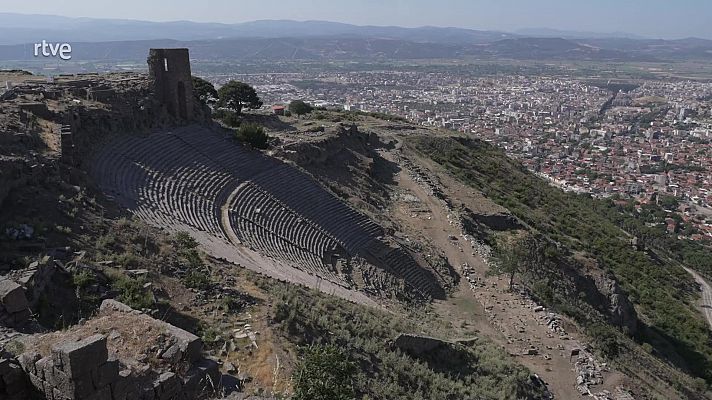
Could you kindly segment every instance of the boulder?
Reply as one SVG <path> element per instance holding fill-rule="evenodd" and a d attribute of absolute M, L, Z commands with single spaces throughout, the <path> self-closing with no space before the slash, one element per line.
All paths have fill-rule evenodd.
<path fill-rule="evenodd" d="M 78 341 L 61 343 L 52 348 L 52 358 L 54 365 L 68 376 L 73 377 L 84 376 L 98 369 L 98 367 L 107 362 L 108 356 L 108 352 L 106 344 L 106 337 L 102 335 L 94 335 Z"/>
<path fill-rule="evenodd" d="M 134 311 L 131 307 L 118 301 L 111 299 L 103 300 L 100 306 L 100 313 L 114 312 L 115 311 L 122 312 L 126 312 L 126 313 Z"/>
<path fill-rule="evenodd" d="M 12 314 L 24 311 L 29 308 L 29 303 L 21 286 L 13 281 L 6 279 L 0 280 L 0 301 L 7 312 Z"/>
<path fill-rule="evenodd" d="M 448 343 L 441 340 L 429 337 L 419 335 L 407 334 L 399 334 L 394 343 L 395 347 L 413 355 L 418 356 L 433 350 Z"/>

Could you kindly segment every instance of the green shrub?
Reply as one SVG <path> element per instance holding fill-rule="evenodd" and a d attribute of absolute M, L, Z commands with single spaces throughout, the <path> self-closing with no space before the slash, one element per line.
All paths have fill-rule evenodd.
<path fill-rule="evenodd" d="M 241 124 L 241 120 L 239 116 L 240 115 L 235 112 L 231 111 L 226 111 L 223 115 L 221 119 L 226 125 L 233 127 L 239 127 Z"/>
<path fill-rule="evenodd" d="M 338 299 L 310 290 L 272 282 L 267 285 L 265 280 L 259 287 L 265 286 L 275 300 L 273 320 L 290 340 L 305 347 L 301 364 L 294 376 L 296 393 L 304 399 L 321 394 L 317 389 L 324 389 L 318 379 L 330 381 L 334 378 L 327 369 L 332 367 L 340 376 L 349 367 L 343 363 L 354 363 L 357 367 L 348 380 L 344 392 L 324 394 L 334 396 L 348 392 L 352 384 L 355 396 L 346 398 L 402 400 L 421 399 L 543 399 L 542 390 L 533 387 L 527 369 L 516 364 L 498 347 L 484 339 L 471 346 L 455 346 L 448 355 L 434 354 L 430 357 L 413 357 L 386 344 L 401 332 L 421 332 L 426 324 L 416 324 L 405 318 Z M 341 356 L 333 350 L 322 351 L 325 346 L 343 350 Z M 314 358 L 309 349 L 319 349 Z M 299 370 L 308 372 L 299 378 Z M 348 354 L 347 360 L 342 354 Z"/>
<path fill-rule="evenodd" d="M 199 334 L 203 342 L 207 344 L 208 346 L 213 345 L 220 341 L 222 338 L 220 333 L 217 329 L 212 326 L 201 325 L 199 328 Z"/>
<path fill-rule="evenodd" d="M 186 265 L 192 269 L 200 269 L 204 267 L 204 264 L 199 251 L 196 249 L 188 249 L 186 250 L 179 250 L 178 255 L 182 263 Z"/>
<path fill-rule="evenodd" d="M 223 297 L 219 300 L 219 305 L 220 309 L 224 312 L 229 312 L 237 310 L 239 308 L 240 302 L 233 297 L 228 295 Z"/>
<path fill-rule="evenodd" d="M 121 275 L 112 280 L 112 288 L 119 292 L 118 300 L 132 308 L 139 310 L 152 308 L 154 304 L 154 299 L 152 294 L 148 289 L 144 288 L 146 281 L 145 279 L 136 279 Z"/>
<path fill-rule="evenodd" d="M 313 109 L 311 105 L 301 100 L 295 100 L 289 103 L 288 109 L 290 112 L 299 116 L 304 115 L 310 113 Z"/>
<path fill-rule="evenodd" d="M 586 329 L 587 334 L 593 339 L 594 345 L 599 352 L 609 359 L 615 359 L 620 353 L 621 346 L 618 340 L 618 335 L 615 329 L 609 326 L 602 324 L 594 324 Z"/>
<path fill-rule="evenodd" d="M 198 243 L 189 233 L 185 232 L 179 232 L 174 235 L 174 240 L 177 246 L 181 249 L 193 249 L 197 247 Z"/>
<path fill-rule="evenodd" d="M 337 347 L 332 345 L 312 345 L 303 349 L 302 359 L 294 373 L 294 400 L 350 400 L 354 398 L 355 394 L 353 382 L 353 377 L 356 370 L 355 364 Z"/>
<path fill-rule="evenodd" d="M 268 149 L 270 137 L 265 132 L 264 128 L 259 125 L 250 123 L 241 125 L 235 132 L 235 138 L 242 142 L 247 143 L 256 148 L 261 149 Z"/>
<path fill-rule="evenodd" d="M 82 269 L 81 271 L 73 273 L 72 277 L 73 285 L 81 290 L 85 289 L 90 286 L 96 282 L 96 277 L 94 273 L 86 269 Z"/>
<path fill-rule="evenodd" d="M 209 288 L 212 283 L 210 276 L 206 273 L 201 271 L 192 271 L 185 275 L 182 279 L 183 284 L 187 287 L 201 290 L 205 290 Z"/>

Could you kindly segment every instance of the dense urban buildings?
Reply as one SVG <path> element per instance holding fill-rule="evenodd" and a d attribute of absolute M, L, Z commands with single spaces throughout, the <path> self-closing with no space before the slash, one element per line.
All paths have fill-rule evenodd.
<path fill-rule="evenodd" d="M 672 208 L 681 216 L 681 221 L 669 221 L 667 230 L 698 240 L 712 235 L 712 84 L 700 82 L 646 80 L 634 85 L 618 85 L 610 82 L 560 77 L 507 75 L 482 77 L 461 73 L 435 72 L 363 71 L 353 72 L 227 74 L 209 77 L 218 84 L 231 79 L 239 79 L 254 85 L 268 104 L 285 104 L 294 99 L 303 99 L 316 106 L 393 114 L 423 125 L 436 126 L 462 131 L 498 145 L 529 168 L 563 189 L 603 197 L 637 200 L 638 205 L 653 202 Z M 679 222 L 686 222 L 687 230 L 678 229 Z"/>

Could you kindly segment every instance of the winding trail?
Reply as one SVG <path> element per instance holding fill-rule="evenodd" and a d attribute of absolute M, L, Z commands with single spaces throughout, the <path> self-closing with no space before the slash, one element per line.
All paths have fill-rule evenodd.
<path fill-rule="evenodd" d="M 705 316 L 709 325 L 712 329 L 712 286 L 699 274 L 693 270 L 689 268 L 683 267 L 690 275 L 692 275 L 696 282 L 699 284 L 702 291 L 702 299 L 701 310 Z"/>

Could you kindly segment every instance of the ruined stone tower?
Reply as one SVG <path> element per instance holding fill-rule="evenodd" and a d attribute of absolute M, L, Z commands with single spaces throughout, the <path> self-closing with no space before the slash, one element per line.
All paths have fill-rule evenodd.
<path fill-rule="evenodd" d="M 188 48 L 178 48 L 176 49 L 150 49 L 148 58 L 149 74 L 153 81 L 154 92 L 158 100 L 165 106 L 168 113 L 176 118 L 187 121 L 194 118 L 194 99 Z"/>

